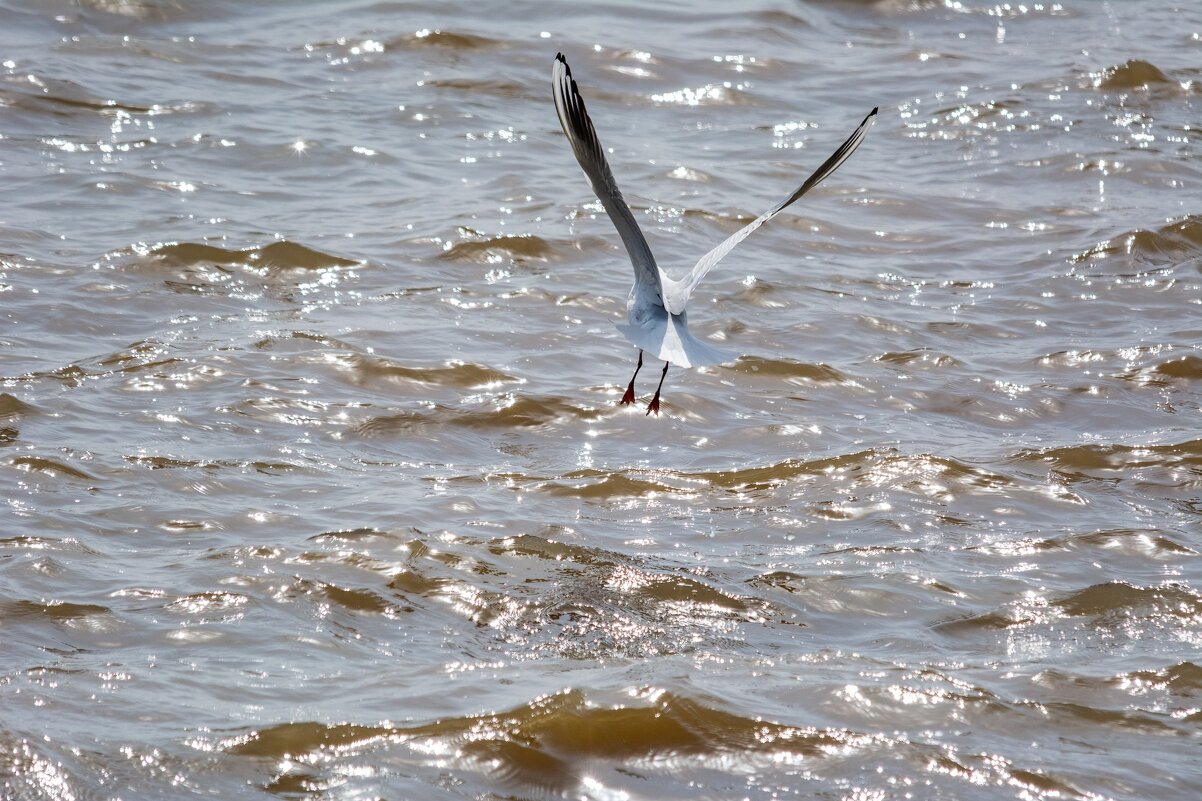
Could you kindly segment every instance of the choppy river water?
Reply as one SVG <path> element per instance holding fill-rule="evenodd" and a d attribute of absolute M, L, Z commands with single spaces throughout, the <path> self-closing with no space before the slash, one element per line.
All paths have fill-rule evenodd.
<path fill-rule="evenodd" d="M 0 0 L 0 796 L 6 799 L 288 798 L 293 799 L 1195 799 L 1202 794 L 1202 172 L 1199 160 L 1202 6 L 1196 2 L 855 2 L 479 3 Z M 617 405 L 636 354 L 616 331 L 632 276 L 627 257 L 558 129 L 549 78 L 556 51 L 568 55 L 618 179 L 662 265 L 678 271 L 794 188 L 876 104 L 882 112 L 862 149 L 832 178 L 742 245 L 706 279 L 689 312 L 696 333 L 744 357 L 724 367 L 669 371 L 660 418 Z M 648 365 L 639 394 L 645 404 L 660 365 Z"/>

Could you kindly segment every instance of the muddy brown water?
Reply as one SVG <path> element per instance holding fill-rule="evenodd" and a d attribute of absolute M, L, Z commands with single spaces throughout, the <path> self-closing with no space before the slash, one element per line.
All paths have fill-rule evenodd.
<path fill-rule="evenodd" d="M 293 799 L 1192 799 L 1202 796 L 1202 170 L 1199 166 L 1202 4 L 1135 2 L 458 3 L 0 0 L 0 796 L 6 799 L 288 798 Z M 745 356 L 725 367 L 668 371 L 661 418 L 616 406 L 637 354 L 615 331 L 632 275 L 626 257 L 559 131 L 549 93 L 550 60 L 562 49 L 581 84 L 618 179 L 662 265 L 677 271 L 792 190 L 876 104 L 882 113 L 862 149 L 824 185 L 744 243 L 706 279 L 689 313 L 697 333 Z M 646 404 L 660 365 L 649 364 L 639 390 Z"/>

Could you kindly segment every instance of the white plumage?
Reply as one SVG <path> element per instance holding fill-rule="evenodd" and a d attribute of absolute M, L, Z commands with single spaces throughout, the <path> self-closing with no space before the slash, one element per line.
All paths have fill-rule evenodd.
<path fill-rule="evenodd" d="M 553 96 L 559 120 L 575 156 L 619 234 L 630 256 L 636 278 L 627 301 L 628 323 L 616 327 L 640 350 L 639 367 L 642 363 L 642 351 L 646 351 L 667 362 L 684 367 L 702 366 L 731 361 L 738 355 L 719 349 L 693 337 L 688 328 L 685 308 L 689 298 L 704 275 L 746 237 L 835 171 L 860 145 L 878 110 L 874 108 L 846 141 L 804 183 L 782 202 L 726 239 L 699 260 L 689 272 L 679 280 L 670 278 L 657 265 L 644 236 L 618 188 L 593 125 L 564 56 L 557 53 L 552 70 Z M 633 377 L 621 403 L 633 402 Z M 647 409 L 658 414 L 660 388 Z"/>

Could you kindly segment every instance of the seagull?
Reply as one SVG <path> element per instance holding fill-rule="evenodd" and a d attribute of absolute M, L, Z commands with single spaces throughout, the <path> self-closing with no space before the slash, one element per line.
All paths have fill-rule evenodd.
<path fill-rule="evenodd" d="M 575 156 L 628 251 L 634 270 L 634 283 L 627 301 L 627 324 L 616 326 L 639 351 L 637 367 L 619 405 L 633 404 L 635 380 L 643 364 L 643 351 L 648 351 L 665 362 L 654 397 L 650 401 L 646 414 L 659 414 L 661 389 L 670 363 L 687 368 L 733 361 L 738 355 L 714 347 L 694 337 L 688 330 L 686 304 L 702 278 L 739 243 L 834 172 L 860 146 L 879 109 L 874 108 L 845 142 L 786 199 L 726 239 L 702 257 L 684 277 L 673 280 L 659 268 L 639 226 L 619 190 L 564 54 L 557 52 L 552 71 L 553 98 L 558 118 Z"/>

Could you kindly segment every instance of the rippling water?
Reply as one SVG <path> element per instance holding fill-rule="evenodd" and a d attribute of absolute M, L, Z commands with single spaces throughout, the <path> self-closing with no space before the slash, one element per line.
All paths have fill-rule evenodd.
<path fill-rule="evenodd" d="M 18 799 L 296 798 L 885 799 L 1192 799 L 1202 794 L 1202 308 L 1202 172 L 1198 160 L 1202 7 L 1195 3 L 814 2 L 603 4 L 188 3 L 167 0 L 0 0 L 0 638 L 0 797 Z M 827 183 L 746 242 L 706 279 L 690 318 L 699 335 L 746 356 L 727 367 L 668 371 L 662 418 L 616 406 L 636 353 L 615 331 L 632 275 L 624 252 L 560 134 L 549 94 L 550 60 L 559 49 L 571 60 L 618 178 L 662 265 L 677 271 L 793 189 L 876 104 L 882 114 L 862 149 Z M 651 363 L 640 386 L 645 404 L 659 366 Z"/>

